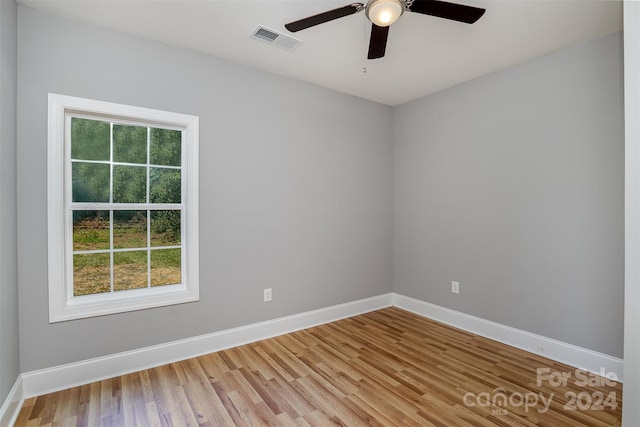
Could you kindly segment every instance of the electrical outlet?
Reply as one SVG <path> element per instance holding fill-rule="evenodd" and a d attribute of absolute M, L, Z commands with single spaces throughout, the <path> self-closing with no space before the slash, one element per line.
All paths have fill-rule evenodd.
<path fill-rule="evenodd" d="M 457 294 L 459 294 L 459 282 L 455 281 L 452 281 L 451 284 L 451 292 Z"/>
<path fill-rule="evenodd" d="M 272 290 L 271 288 L 267 288 L 265 289 L 264 290 L 264 302 L 268 302 L 272 300 Z"/>

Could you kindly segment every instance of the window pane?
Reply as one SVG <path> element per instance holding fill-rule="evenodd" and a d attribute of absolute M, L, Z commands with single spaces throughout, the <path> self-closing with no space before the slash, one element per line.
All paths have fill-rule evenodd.
<path fill-rule="evenodd" d="M 110 123 L 94 120 L 75 118 L 71 118 L 71 158 L 82 160 L 99 160 L 108 161 L 110 157 Z"/>
<path fill-rule="evenodd" d="M 161 286 L 181 283 L 181 249 L 160 249 L 160 250 L 151 250 L 151 286 Z"/>
<path fill-rule="evenodd" d="M 181 233 L 181 214 L 179 210 L 159 210 L 157 211 L 151 211 L 151 224 L 150 228 L 151 234 L 150 238 L 151 242 L 151 246 L 176 246 L 180 245 Z"/>
<path fill-rule="evenodd" d="M 165 129 L 151 128 L 150 143 L 150 163 L 156 165 L 177 166 L 181 166 L 181 144 L 182 132 L 177 130 L 169 130 Z"/>
<path fill-rule="evenodd" d="M 81 162 L 73 162 L 72 167 L 72 200 L 75 202 L 109 202 L 109 193 L 110 173 L 108 164 L 101 164 Z"/>
<path fill-rule="evenodd" d="M 109 249 L 110 245 L 109 234 L 109 211 L 73 211 L 73 251 L 80 251 L 97 250 L 104 249 Z"/>
<path fill-rule="evenodd" d="M 114 260 L 114 290 L 117 291 L 142 288 L 146 288 L 148 285 L 147 250 L 139 251 L 116 252 L 113 254 Z"/>
<path fill-rule="evenodd" d="M 113 203 L 146 203 L 146 167 L 115 165 L 114 170 L 113 197 Z"/>
<path fill-rule="evenodd" d="M 118 125 L 113 124 L 113 161 L 115 162 L 147 164 L 147 127 Z"/>
<path fill-rule="evenodd" d="M 110 292 L 110 253 L 99 253 L 97 254 L 85 254 L 73 256 L 73 284 L 74 296 L 94 294 Z"/>
<path fill-rule="evenodd" d="M 161 168 L 150 168 L 150 203 L 181 203 L 181 175 L 180 170 Z"/>
<path fill-rule="evenodd" d="M 147 248 L 147 211 L 143 210 L 127 210 L 125 211 L 114 211 L 113 240 L 114 238 L 114 248 L 118 249 L 125 248 Z"/>

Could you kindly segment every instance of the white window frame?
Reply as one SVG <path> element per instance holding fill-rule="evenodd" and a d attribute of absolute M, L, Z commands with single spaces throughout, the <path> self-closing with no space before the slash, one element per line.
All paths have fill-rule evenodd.
<path fill-rule="evenodd" d="M 49 321 L 51 323 L 191 302 L 199 300 L 198 190 L 198 162 L 199 118 L 195 116 L 49 93 L 48 101 L 48 255 Z M 165 126 L 181 130 L 183 134 L 182 175 L 182 202 L 184 214 L 181 218 L 182 230 L 181 284 L 81 296 L 73 296 L 73 264 L 72 225 L 69 219 L 70 203 L 66 193 L 70 190 L 70 145 L 66 133 L 69 114 L 150 126 Z"/>

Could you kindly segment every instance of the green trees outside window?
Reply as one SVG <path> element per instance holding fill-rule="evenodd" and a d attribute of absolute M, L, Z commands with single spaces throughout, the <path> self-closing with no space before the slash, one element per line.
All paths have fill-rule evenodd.
<path fill-rule="evenodd" d="M 77 296 L 120 291 L 181 283 L 182 164 L 182 131 L 178 130 L 140 126 L 76 117 L 72 117 L 70 133 L 71 188 L 73 228 L 73 295 Z"/>

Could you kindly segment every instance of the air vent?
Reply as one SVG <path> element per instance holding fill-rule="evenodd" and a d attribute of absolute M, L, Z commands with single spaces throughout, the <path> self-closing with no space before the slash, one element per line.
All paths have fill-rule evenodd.
<path fill-rule="evenodd" d="M 294 38 L 263 26 L 258 26 L 252 33 L 250 37 L 257 40 L 291 51 L 300 45 L 302 42 L 301 40 Z"/>

